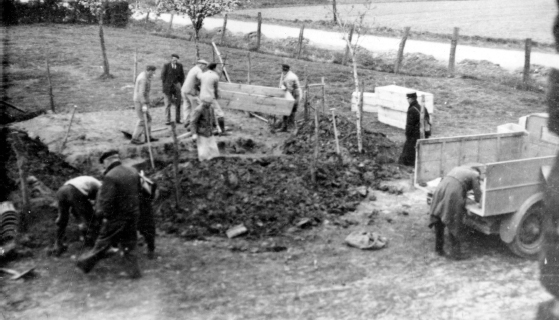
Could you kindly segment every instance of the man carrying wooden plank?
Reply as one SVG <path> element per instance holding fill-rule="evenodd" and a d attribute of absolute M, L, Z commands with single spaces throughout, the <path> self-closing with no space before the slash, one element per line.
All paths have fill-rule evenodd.
<path fill-rule="evenodd" d="M 479 203 L 481 199 L 480 178 L 480 173 L 479 164 L 469 164 L 453 168 L 442 180 L 438 185 L 434 192 L 431 204 L 430 213 L 430 222 L 429 227 L 434 227 L 436 237 L 435 244 L 435 250 L 438 255 L 445 256 L 444 243 L 445 228 L 448 229 L 449 240 L 451 248 L 449 258 L 455 260 L 459 260 L 463 259 L 460 241 L 463 233 L 462 220 L 467 213 L 466 205 L 467 199 L 467 191 L 473 190 L 475 201 Z"/>
<path fill-rule="evenodd" d="M 420 131 L 421 107 L 417 101 L 417 95 L 415 91 L 406 95 L 408 100 L 409 106 L 407 113 L 405 132 L 406 138 L 402 153 L 399 159 L 399 163 L 406 166 L 415 166 L 416 149 L 417 140 L 420 139 Z M 430 120 L 429 114 L 426 108 L 424 108 L 424 123 L 429 125 L 424 127 L 425 128 L 425 136 L 427 139 L 430 135 Z M 429 127 L 429 131 L 426 131 L 427 127 Z"/>
<path fill-rule="evenodd" d="M 192 139 L 197 142 L 199 161 L 208 160 L 219 155 L 219 151 L 214 136 L 213 138 L 212 122 L 214 121 L 214 117 L 212 117 L 212 104 L 214 104 L 219 97 L 218 92 L 219 75 L 215 72 L 216 64 L 211 62 L 208 66 L 208 70 L 202 75 L 201 80 L 200 98 L 201 103 L 194 111 L 191 124 Z M 224 126 L 223 117 L 221 117 L 222 121 L 219 124 L 224 132 Z"/>
<path fill-rule="evenodd" d="M 302 96 L 301 91 L 299 80 L 296 74 L 290 71 L 290 66 L 286 64 L 282 64 L 282 69 L 283 79 L 280 87 L 285 91 L 289 92 L 295 100 L 290 116 L 283 116 L 282 126 L 280 131 L 286 132 L 289 124 L 294 122 L 295 115 L 296 113 L 300 98 Z"/>
<path fill-rule="evenodd" d="M 190 126 L 190 122 L 192 118 L 192 114 L 194 110 L 200 103 L 199 95 L 200 93 L 200 80 L 202 75 L 207 68 L 208 62 L 205 60 L 198 60 L 193 68 L 191 68 L 187 74 L 186 79 L 181 89 L 181 95 L 183 102 L 183 114 L 182 118 L 186 128 Z"/>
<path fill-rule="evenodd" d="M 132 136 L 131 143 L 139 145 L 145 143 L 139 140 L 139 138 L 142 133 L 146 133 L 146 141 L 147 139 L 147 135 L 150 135 L 150 141 L 157 141 L 158 139 L 151 137 L 151 118 L 149 111 L 150 98 L 149 97 L 151 85 L 151 79 L 155 73 L 156 67 L 148 64 L 145 71 L 139 74 L 136 80 L 134 90 L 134 96 L 133 96 L 135 111 L 139 119 Z M 144 123 L 146 118 L 148 123 Z M 146 117 L 143 116 L 145 112 Z"/>

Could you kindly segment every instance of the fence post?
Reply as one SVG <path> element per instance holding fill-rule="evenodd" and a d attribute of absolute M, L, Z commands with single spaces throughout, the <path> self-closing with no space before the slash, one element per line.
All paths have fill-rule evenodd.
<path fill-rule="evenodd" d="M 350 51 L 349 45 L 346 44 L 346 50 L 342 61 L 342 65 L 347 65 L 349 55 L 349 51 Z M 351 44 L 352 39 L 355 25 L 353 23 L 352 25 L 349 33 L 348 40 L 350 41 L 347 41 Z"/>
<path fill-rule="evenodd" d="M 257 52 L 260 48 L 261 40 L 261 29 L 262 19 L 261 12 L 258 12 L 258 18 L 257 35 L 257 45 L 256 50 Z"/>
<path fill-rule="evenodd" d="M 325 84 L 324 77 L 321 78 L 322 90 L 322 97 L 321 101 L 322 105 L 322 112 L 325 113 Z"/>
<path fill-rule="evenodd" d="M 303 42 L 304 37 L 303 37 L 305 26 L 306 25 L 303 25 L 300 30 L 300 32 L 298 42 L 298 48 L 297 59 L 300 59 L 301 54 L 302 50 Z"/>
<path fill-rule="evenodd" d="M 135 48 L 134 58 L 133 75 L 133 82 L 135 85 L 135 83 L 137 76 L 137 48 Z"/>
<path fill-rule="evenodd" d="M 405 27 L 404 30 L 404 34 L 399 45 L 399 47 L 397 57 L 395 63 L 394 69 L 394 73 L 399 73 L 399 72 L 403 58 L 404 47 L 410 32 L 411 27 Z"/>
<path fill-rule="evenodd" d="M 308 119 L 308 95 L 309 87 L 307 70 L 307 66 L 305 64 L 304 69 L 305 88 L 304 93 L 304 120 L 307 121 Z"/>
<path fill-rule="evenodd" d="M 50 72 L 50 66 L 48 57 L 47 56 L 46 63 L 46 68 L 48 81 L 49 89 L 48 91 L 49 93 L 50 106 L 53 113 L 55 112 L 54 98 L 53 94 L 53 90 Z"/>
<path fill-rule="evenodd" d="M 525 44 L 525 61 L 523 75 L 523 81 L 526 85 L 529 82 L 530 78 L 530 62 L 531 48 L 532 44 L 531 42 L 531 38 L 527 38 Z"/>
<path fill-rule="evenodd" d="M 449 76 L 454 76 L 455 70 L 455 55 L 458 41 L 459 33 L 459 28 L 455 27 L 454 30 L 451 42 L 451 48 L 450 52 L 449 61 L 448 72 Z"/>
<path fill-rule="evenodd" d="M 364 99 L 364 90 L 365 84 L 363 80 L 362 79 L 361 85 L 361 89 L 358 106 L 357 119 L 357 123 L 356 127 L 357 131 L 358 149 L 358 150 L 361 154 L 363 151 L 362 130 L 362 118 Z"/>
<path fill-rule="evenodd" d="M 224 19 L 222 30 L 222 33 L 220 41 L 220 45 L 222 45 L 225 39 L 225 35 L 226 31 L 227 21 L 228 16 L 229 15 L 225 14 Z"/>
<path fill-rule="evenodd" d="M 251 82 L 251 54 L 249 50 L 248 55 L 248 69 L 247 78 L 247 82 L 250 86 Z"/>

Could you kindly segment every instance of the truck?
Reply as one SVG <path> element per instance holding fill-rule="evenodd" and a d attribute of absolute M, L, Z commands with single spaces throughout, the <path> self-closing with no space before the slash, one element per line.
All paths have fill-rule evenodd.
<path fill-rule="evenodd" d="M 536 259 L 543 245 L 543 227 L 546 221 L 544 213 L 544 192 L 545 182 L 555 160 L 559 145 L 559 137 L 549 131 L 547 127 L 548 114 L 532 114 L 521 118 L 518 124 L 507 124 L 499 127 L 496 133 L 425 139 L 419 139 L 416 148 L 416 160 L 413 180 L 414 186 L 427 192 L 427 202 L 429 203 L 438 182 L 454 167 L 469 163 L 478 163 L 481 173 L 481 182 L 482 197 L 479 204 L 474 201 L 471 194 L 467 200 L 467 213 L 463 221 L 465 225 L 488 235 L 499 234 L 502 241 L 506 243 L 514 254 L 530 259 Z"/>

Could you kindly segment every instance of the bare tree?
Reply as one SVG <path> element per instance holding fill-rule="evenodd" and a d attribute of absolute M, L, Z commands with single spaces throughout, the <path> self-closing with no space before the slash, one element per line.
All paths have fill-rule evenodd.
<path fill-rule="evenodd" d="M 187 15 L 191 21 L 194 29 L 196 52 L 196 58 L 199 59 L 199 32 L 202 28 L 203 24 L 205 18 L 219 14 L 223 12 L 229 12 L 246 0 L 161 0 L 158 5 L 158 12 L 166 12 L 181 15 Z"/>

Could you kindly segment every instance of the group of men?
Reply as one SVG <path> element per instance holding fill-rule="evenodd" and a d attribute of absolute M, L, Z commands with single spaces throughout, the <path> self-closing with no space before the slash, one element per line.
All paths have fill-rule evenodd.
<path fill-rule="evenodd" d="M 91 176 L 82 176 L 69 180 L 58 190 L 57 195 L 59 212 L 56 222 L 57 229 L 55 243 L 51 253 L 56 256 L 60 256 L 67 248 L 64 239 L 70 213 L 75 217 L 86 247 L 92 247 L 92 249 L 78 258 L 77 266 L 85 273 L 90 272 L 97 262 L 106 256 L 110 250 L 120 252 L 124 262 L 125 272 L 132 278 L 139 278 L 141 273 L 135 253 L 135 249 L 138 241 L 137 232 L 141 233 L 146 243 L 148 259 L 154 259 L 155 243 L 155 223 L 152 211 L 152 201 L 155 197 L 156 185 L 133 167 L 122 165 L 117 150 L 112 150 L 101 154 L 100 161 L 104 169 L 104 177 L 102 182 Z M 92 203 L 95 202 L 95 208 Z"/>
<path fill-rule="evenodd" d="M 216 100 L 220 97 L 218 90 L 219 76 L 216 71 L 217 63 L 209 63 L 204 60 L 198 60 L 193 68 L 191 68 L 185 77 L 183 66 L 179 61 L 179 56 L 172 53 L 170 62 L 165 64 L 161 73 L 162 86 L 164 95 L 166 123 L 168 125 L 172 124 L 171 109 L 173 104 L 175 108 L 175 123 L 182 124 L 192 132 L 194 140 L 200 132 L 195 131 L 200 127 L 199 122 L 204 110 L 214 113 L 214 117 L 206 119 L 209 129 L 203 130 L 202 134 L 213 133 L 211 123 L 216 122 L 223 134 L 225 130 L 224 113 Z M 145 134 L 145 140 L 158 141 L 151 136 L 150 96 L 151 82 L 156 70 L 156 66 L 148 65 L 145 71 L 139 74 L 135 83 L 133 100 L 138 120 L 136 127 L 133 133 L 131 143 L 140 145 L 146 142 L 140 140 L 140 135 Z M 181 109 L 185 110 L 181 117 Z"/>

